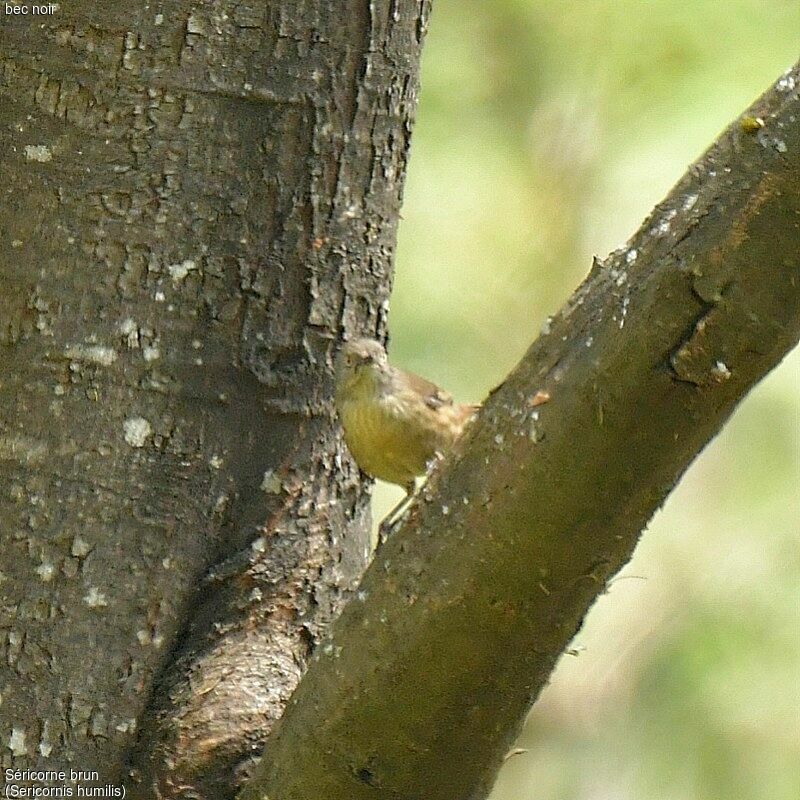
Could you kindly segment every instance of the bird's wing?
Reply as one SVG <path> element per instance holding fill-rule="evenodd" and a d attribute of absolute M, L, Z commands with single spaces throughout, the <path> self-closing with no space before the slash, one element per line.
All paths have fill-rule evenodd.
<path fill-rule="evenodd" d="M 450 394 L 433 383 L 413 373 L 408 372 L 404 374 L 413 390 L 423 397 L 426 405 L 431 409 L 435 410 L 443 406 L 451 406 L 454 400 Z"/>

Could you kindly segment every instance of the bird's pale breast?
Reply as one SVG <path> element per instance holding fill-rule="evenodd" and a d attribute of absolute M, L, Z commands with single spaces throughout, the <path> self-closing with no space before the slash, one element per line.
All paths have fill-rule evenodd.
<path fill-rule="evenodd" d="M 340 411 L 346 442 L 352 454 L 362 469 L 369 474 L 382 480 L 406 486 L 417 476 L 424 474 L 428 461 L 455 438 L 449 431 L 441 431 L 433 423 L 432 412 L 414 398 L 407 402 L 396 397 L 384 398 L 378 401 L 373 397 L 368 400 L 352 400 L 343 404 Z"/>

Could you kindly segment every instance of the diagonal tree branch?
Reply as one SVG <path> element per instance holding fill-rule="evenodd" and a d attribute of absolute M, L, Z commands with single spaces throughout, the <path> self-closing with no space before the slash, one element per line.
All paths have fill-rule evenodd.
<path fill-rule="evenodd" d="M 608 579 L 629 559 L 644 526 L 694 458 L 714 436 L 749 389 L 778 363 L 800 335 L 800 67 L 792 68 L 730 128 L 690 170 L 627 245 L 596 266 L 503 385 L 495 391 L 452 459 L 430 481 L 406 524 L 375 558 L 353 600 L 333 627 L 268 742 L 261 768 L 241 797 L 279 800 L 390 798 L 448 800 L 484 797 L 522 718 Z"/>

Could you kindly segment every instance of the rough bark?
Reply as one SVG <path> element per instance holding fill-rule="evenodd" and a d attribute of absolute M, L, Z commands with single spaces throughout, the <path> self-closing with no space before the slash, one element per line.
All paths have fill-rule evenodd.
<path fill-rule="evenodd" d="M 800 67 L 782 77 L 692 168 L 625 247 L 599 263 L 502 386 L 494 392 L 456 452 L 432 477 L 404 527 L 379 551 L 352 600 L 332 628 L 267 743 L 264 760 L 241 800 L 371 799 L 460 800 L 485 797 L 516 729 L 594 600 L 633 551 L 641 531 L 692 460 L 713 437 L 748 390 L 776 364 L 800 336 Z"/>
<path fill-rule="evenodd" d="M 100 771 L 101 782 L 120 783 L 137 736 L 132 795 L 228 796 L 297 682 L 309 652 L 364 566 L 369 550 L 369 515 L 360 477 L 346 454 L 332 415 L 330 356 L 342 331 L 384 335 L 397 214 L 417 90 L 418 55 L 429 9 L 417 1 L 173 2 L 164 6 L 75 0 L 45 18 L 4 16 L 0 30 L 0 146 L 4 154 L 0 265 L 3 298 L 0 331 L 0 520 L 5 544 L 2 554 L 0 765 L 19 769 L 75 767 Z"/>

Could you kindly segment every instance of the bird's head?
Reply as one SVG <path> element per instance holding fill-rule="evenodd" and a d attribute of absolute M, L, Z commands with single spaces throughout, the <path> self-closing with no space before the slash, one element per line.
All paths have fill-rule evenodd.
<path fill-rule="evenodd" d="M 358 386 L 373 383 L 388 369 L 388 362 L 385 348 L 376 340 L 364 338 L 360 338 L 346 342 L 341 349 L 336 359 L 335 366 L 337 390 L 342 391 L 352 390 Z"/>

